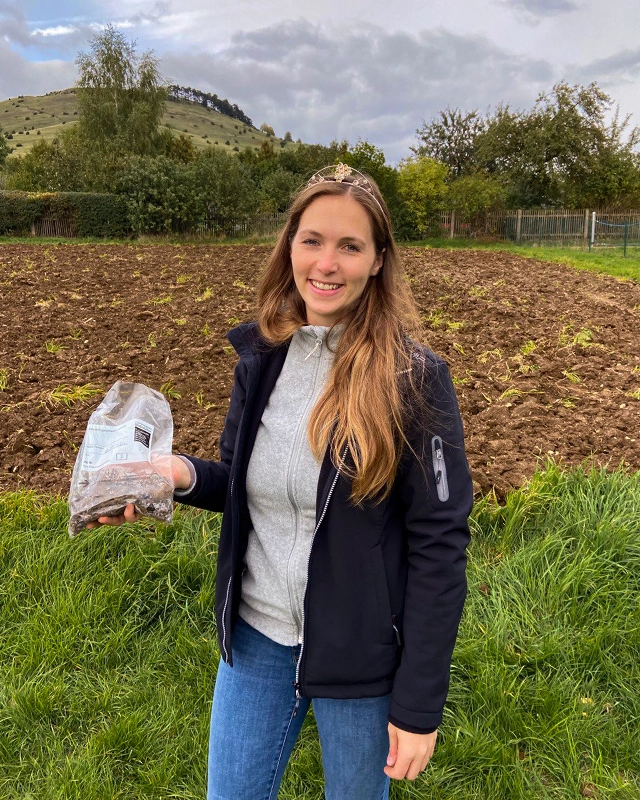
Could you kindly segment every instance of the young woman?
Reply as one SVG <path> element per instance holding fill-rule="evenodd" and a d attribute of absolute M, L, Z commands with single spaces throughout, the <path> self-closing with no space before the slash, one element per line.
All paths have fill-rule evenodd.
<path fill-rule="evenodd" d="M 236 327 L 228 336 L 240 357 L 217 462 L 182 456 L 172 457 L 177 501 L 224 513 L 219 547 L 216 610 L 221 657 L 212 705 L 208 800 L 273 800 L 310 703 L 320 735 L 327 800 L 380 800 L 388 797 L 390 779 L 415 779 L 431 759 L 448 687 L 450 661 L 466 591 L 465 571 L 472 484 L 464 452 L 462 424 L 447 366 L 438 356 L 409 338 L 418 317 L 403 275 L 387 208 L 374 181 L 341 164 L 318 172 L 296 198 L 259 286 L 257 322 Z M 131 505 L 122 517 L 99 520 L 113 524 L 138 518 Z"/>

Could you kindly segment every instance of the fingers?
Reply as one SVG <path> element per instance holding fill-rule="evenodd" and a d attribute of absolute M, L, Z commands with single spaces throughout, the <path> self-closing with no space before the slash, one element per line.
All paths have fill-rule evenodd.
<path fill-rule="evenodd" d="M 397 730 L 395 726 L 389 725 L 389 751 L 386 763 L 388 767 L 392 767 L 396 764 L 397 756 L 398 743 L 397 734 Z"/>
<path fill-rule="evenodd" d="M 85 526 L 86 529 L 90 529 L 104 525 L 116 526 L 128 523 L 135 523 L 143 516 L 135 510 L 134 504 L 127 504 L 123 513 L 123 514 L 115 516 L 100 516 L 97 521 L 89 523 Z"/>
<path fill-rule="evenodd" d="M 397 728 L 389 723 L 390 748 L 387 765 L 384 769 L 385 774 L 389 777 L 396 780 L 408 779 L 415 780 L 426 767 L 434 751 L 437 731 L 430 734 L 413 734 Z"/>

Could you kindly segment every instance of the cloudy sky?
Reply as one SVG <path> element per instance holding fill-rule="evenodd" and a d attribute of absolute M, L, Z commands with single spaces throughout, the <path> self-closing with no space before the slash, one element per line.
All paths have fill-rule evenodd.
<path fill-rule="evenodd" d="M 137 43 L 138 52 L 152 49 L 159 58 L 163 75 L 171 82 L 213 92 L 238 104 L 258 127 L 263 121 L 273 125 L 279 136 L 287 130 L 304 141 L 327 143 L 332 139 L 366 139 L 381 147 L 392 164 L 409 153 L 418 126 L 446 107 L 487 110 L 502 102 L 529 109 L 539 92 L 550 90 L 559 79 L 584 84 L 596 81 L 619 103 L 621 112 L 640 125 L 640 3 L 636 0 L 429 0 L 267 0 L 5 0 L 0 0 L 0 99 L 68 88 L 76 79 L 75 58 L 101 26 L 111 22 Z"/>

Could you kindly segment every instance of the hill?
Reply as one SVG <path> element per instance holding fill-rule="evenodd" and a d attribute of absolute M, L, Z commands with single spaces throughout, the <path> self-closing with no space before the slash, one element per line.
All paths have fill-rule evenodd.
<path fill-rule="evenodd" d="M 63 130 L 63 126 L 76 124 L 78 117 L 76 91 L 72 88 L 37 96 L 21 96 L 0 101 L 0 127 L 4 133 L 12 136 L 10 143 L 14 149 L 9 158 L 19 157 L 30 149 L 40 139 L 51 141 Z M 183 133 L 191 139 L 195 147 L 202 149 L 211 146 L 218 146 L 228 151 L 241 150 L 248 146 L 258 149 L 265 140 L 270 139 L 275 146 L 288 147 L 296 146 L 277 137 L 269 137 L 265 133 L 199 103 L 188 100 L 168 101 L 162 120 L 162 125 L 178 134 Z"/>

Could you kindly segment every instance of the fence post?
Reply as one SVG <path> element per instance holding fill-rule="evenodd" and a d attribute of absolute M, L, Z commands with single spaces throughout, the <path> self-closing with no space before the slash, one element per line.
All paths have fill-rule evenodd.
<path fill-rule="evenodd" d="M 516 236 L 516 242 L 519 243 L 521 239 L 522 219 L 522 209 L 518 209 L 517 212 Z"/>
<path fill-rule="evenodd" d="M 595 238 L 596 213 L 595 210 L 592 214 L 592 222 L 591 235 L 589 247 L 589 251 L 594 246 Z"/>
<path fill-rule="evenodd" d="M 455 210 L 452 210 L 450 216 L 450 239 L 454 239 L 455 219 Z"/>
<path fill-rule="evenodd" d="M 585 209 L 584 232 L 584 240 L 588 242 L 589 234 L 589 210 Z"/>

